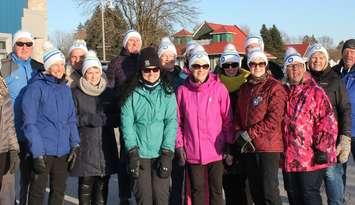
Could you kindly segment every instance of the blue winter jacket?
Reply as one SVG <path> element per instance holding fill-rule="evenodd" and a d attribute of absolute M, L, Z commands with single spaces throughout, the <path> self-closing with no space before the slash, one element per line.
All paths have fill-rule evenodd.
<path fill-rule="evenodd" d="M 344 81 L 346 88 L 348 92 L 349 100 L 351 104 L 351 111 L 352 127 L 351 131 L 353 139 L 354 137 L 355 139 L 355 71 L 352 71 L 348 73 L 341 79 Z"/>
<path fill-rule="evenodd" d="M 22 104 L 24 123 L 23 130 L 28 147 L 28 149 L 34 158 L 45 155 L 53 156 L 57 156 L 59 157 L 69 153 L 71 148 L 79 144 L 80 140 L 77 126 L 76 113 L 70 88 L 66 85 L 65 81 L 56 79 L 52 76 L 41 73 L 32 79 L 24 94 Z"/>

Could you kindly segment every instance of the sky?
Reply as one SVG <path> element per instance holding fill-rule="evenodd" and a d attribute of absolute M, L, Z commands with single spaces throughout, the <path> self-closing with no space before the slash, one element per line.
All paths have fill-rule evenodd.
<path fill-rule="evenodd" d="M 335 45 L 342 40 L 351 38 L 355 38 L 355 0 L 299 0 L 295 1 L 279 0 L 201 0 L 195 4 L 199 13 L 195 23 L 200 24 L 204 21 L 215 23 L 228 24 L 232 24 L 240 26 L 247 26 L 253 34 L 258 34 L 263 23 L 270 28 L 274 23 L 279 30 L 294 38 L 301 36 L 314 34 L 316 38 L 326 35 L 334 39 Z M 48 28 L 49 34 L 59 30 L 60 31 L 70 32 L 74 30 L 79 23 L 83 23 L 91 16 L 91 12 L 87 12 L 84 7 L 79 7 L 77 0 L 48 0 Z M 185 25 L 185 27 L 191 31 L 195 25 Z M 180 30 L 183 26 L 175 25 L 176 30 Z"/>

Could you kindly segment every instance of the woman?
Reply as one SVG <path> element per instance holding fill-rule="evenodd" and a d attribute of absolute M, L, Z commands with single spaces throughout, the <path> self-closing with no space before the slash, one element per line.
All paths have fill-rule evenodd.
<path fill-rule="evenodd" d="M 281 200 L 278 185 L 278 172 L 280 155 L 283 151 L 282 128 L 282 122 L 286 100 L 286 92 L 281 83 L 272 77 L 267 68 L 268 64 L 267 58 L 263 51 L 259 50 L 255 50 L 249 54 L 247 62 L 250 70 L 250 76 L 247 83 L 241 86 L 237 102 L 236 113 L 236 121 L 237 139 L 235 144 L 242 156 L 241 160 L 245 165 L 247 174 L 249 181 L 251 193 L 253 200 L 256 205 L 266 204 L 281 205 Z"/>
<path fill-rule="evenodd" d="M 338 132 L 338 125 L 331 103 L 324 90 L 314 81 L 306 70 L 304 59 L 293 49 L 291 48 L 286 51 L 284 68 L 287 75 L 287 86 L 288 98 L 284 120 L 284 140 L 285 146 L 283 160 L 282 164 L 285 190 L 287 191 L 288 198 L 290 205 L 318 205 L 322 204 L 320 192 L 320 188 L 327 168 L 336 163 L 336 140 Z"/>
<path fill-rule="evenodd" d="M 187 167 L 191 185 L 192 204 L 197 205 L 205 205 L 205 187 L 207 184 L 205 177 L 205 170 L 208 173 L 209 203 L 215 205 L 223 205 L 222 186 L 223 165 L 222 159 L 226 142 L 233 141 L 232 116 L 228 92 L 224 85 L 219 81 L 217 76 L 210 72 L 210 62 L 207 53 L 200 50 L 192 51 L 189 61 L 190 77 L 178 89 L 177 93 L 178 113 L 178 131 L 176 143 L 177 152 L 179 153 L 180 158 L 184 158 L 187 162 Z"/>
<path fill-rule="evenodd" d="M 28 205 L 34 205 L 43 204 L 45 189 L 47 185 L 48 178 L 50 175 L 50 190 L 48 204 L 53 205 L 59 205 L 63 204 L 66 181 L 68 174 L 68 170 L 74 165 L 79 148 L 80 141 L 77 126 L 76 113 L 70 88 L 66 85 L 64 73 L 65 58 L 63 54 L 52 46 L 48 41 L 44 47 L 44 53 L 43 57 L 45 72 L 41 73 L 34 77 L 28 86 L 24 94 L 22 105 L 24 119 L 24 126 L 23 128 L 28 148 L 33 159 L 32 161 L 33 175 L 30 182 Z"/>
<path fill-rule="evenodd" d="M 79 185 L 78 189 L 79 201 L 80 205 L 88 205 L 92 204 L 99 205 L 106 205 L 107 199 L 109 178 L 111 174 L 117 173 L 118 152 L 113 129 L 114 123 L 113 117 L 115 116 L 113 112 L 110 108 L 114 104 L 114 100 L 106 88 L 107 82 L 103 75 L 101 64 L 94 51 L 89 51 L 84 60 L 82 70 L 83 75 L 80 79 L 77 87 L 72 90 L 77 112 L 78 123 L 81 145 L 81 150 L 76 163 L 70 175 L 79 176 Z"/>
<path fill-rule="evenodd" d="M 159 66 L 159 58 L 155 49 L 151 47 L 142 50 L 138 58 L 139 73 L 124 94 L 124 102 L 121 110 L 122 132 L 128 154 L 128 169 L 129 173 L 133 179 L 133 191 L 138 205 L 167 205 L 169 200 L 169 189 L 170 177 L 172 166 L 172 160 L 174 153 L 177 126 L 176 117 L 176 99 L 173 89 L 168 85 L 163 72 Z"/>

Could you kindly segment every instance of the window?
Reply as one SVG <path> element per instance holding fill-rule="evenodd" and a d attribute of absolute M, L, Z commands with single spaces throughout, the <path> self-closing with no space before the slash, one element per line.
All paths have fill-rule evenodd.
<path fill-rule="evenodd" d="M 214 36 L 213 34 L 212 41 L 213 42 L 220 42 L 221 40 L 221 39 L 220 35 L 216 34 Z"/>
<path fill-rule="evenodd" d="M 0 49 L 6 49 L 6 42 L 4 41 L 0 41 Z"/>

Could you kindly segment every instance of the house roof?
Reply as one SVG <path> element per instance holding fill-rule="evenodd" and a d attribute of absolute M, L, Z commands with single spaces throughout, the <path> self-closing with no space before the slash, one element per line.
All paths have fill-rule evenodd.
<path fill-rule="evenodd" d="M 185 36 L 191 36 L 194 34 L 190 32 L 184 28 L 182 29 L 176 33 L 175 34 L 174 36 L 180 37 Z"/>
<path fill-rule="evenodd" d="M 301 43 L 299 44 L 286 44 L 284 45 L 285 51 L 288 47 L 292 47 L 295 48 L 297 52 L 301 54 L 303 56 L 305 53 L 309 45 L 308 43 Z"/>

